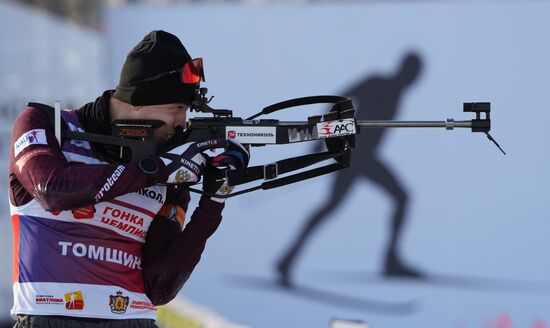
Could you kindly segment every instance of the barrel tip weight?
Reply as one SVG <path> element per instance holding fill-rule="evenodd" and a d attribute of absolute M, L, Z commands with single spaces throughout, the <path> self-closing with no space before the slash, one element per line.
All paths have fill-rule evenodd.
<path fill-rule="evenodd" d="M 471 112 L 476 114 L 476 118 L 471 121 L 472 123 L 471 127 L 473 132 L 482 132 L 486 133 L 490 131 L 491 127 L 490 113 L 491 109 L 491 102 L 468 102 L 463 104 L 463 112 Z M 482 118 L 482 113 L 484 114 Z"/>

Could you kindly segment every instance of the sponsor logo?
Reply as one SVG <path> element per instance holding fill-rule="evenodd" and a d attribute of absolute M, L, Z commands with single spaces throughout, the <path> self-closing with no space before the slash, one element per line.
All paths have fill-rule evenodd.
<path fill-rule="evenodd" d="M 143 228 L 144 222 L 144 218 L 134 214 L 121 210 L 114 208 L 114 209 L 110 207 L 107 206 L 103 211 L 103 215 L 108 215 L 112 218 L 116 218 L 122 221 L 123 220 L 130 223 L 135 225 L 142 226 Z"/>
<path fill-rule="evenodd" d="M 118 134 L 119 136 L 124 137 L 141 137 L 139 138 L 147 137 L 147 131 L 146 129 L 136 128 L 121 128 Z"/>
<path fill-rule="evenodd" d="M 143 310 L 155 310 L 156 308 L 151 302 L 135 300 L 133 300 L 130 305 L 130 309 Z"/>
<path fill-rule="evenodd" d="M 87 207 L 72 210 L 73 217 L 78 220 L 79 219 L 91 219 L 94 217 L 95 211 L 95 207 L 92 205 L 85 206 Z"/>
<path fill-rule="evenodd" d="M 121 291 L 117 291 L 115 295 L 110 295 L 109 298 L 109 305 L 112 313 L 119 314 L 124 314 L 126 311 L 128 307 L 129 303 L 129 297 L 127 296 L 123 296 L 123 294 Z"/>
<path fill-rule="evenodd" d="M 114 228 L 135 236 L 142 238 L 145 238 L 146 231 L 143 229 L 145 221 L 143 217 L 116 208 L 106 207 L 103 211 L 103 215 L 100 221 L 102 223 L 114 227 Z"/>
<path fill-rule="evenodd" d="M 109 191 L 110 189 L 115 183 L 122 174 L 125 169 L 124 165 L 119 165 L 112 174 L 107 180 L 100 190 L 95 196 L 95 201 L 98 202 L 103 198 L 105 192 Z"/>
<path fill-rule="evenodd" d="M 198 143 L 196 145 L 197 148 L 201 148 L 205 146 L 216 146 L 217 144 L 217 140 L 209 140 L 204 142 Z"/>
<path fill-rule="evenodd" d="M 143 188 L 136 192 L 139 194 L 143 196 L 145 196 L 154 200 L 162 204 L 164 204 L 164 199 L 162 194 L 151 189 L 147 188 Z"/>
<path fill-rule="evenodd" d="M 31 145 L 42 144 L 46 145 L 47 141 L 46 134 L 44 129 L 36 129 L 25 132 L 22 136 L 20 136 L 14 144 L 14 154 L 16 158 L 19 153 L 27 147 Z"/>
<path fill-rule="evenodd" d="M 84 301 L 82 293 L 79 289 L 78 291 L 69 292 L 64 295 L 65 303 L 65 308 L 68 310 L 83 310 L 84 306 Z"/>
<path fill-rule="evenodd" d="M 35 303 L 37 304 L 56 305 L 61 305 L 65 304 L 65 303 L 64 299 L 45 294 L 39 294 L 35 295 Z"/>
<path fill-rule="evenodd" d="M 356 132 L 354 119 L 344 119 L 342 120 L 330 121 L 318 123 L 317 125 L 318 133 L 320 138 L 326 138 L 342 136 L 355 134 Z"/>
<path fill-rule="evenodd" d="M 72 256 L 107 262 L 122 265 L 132 269 L 141 270 L 141 257 L 130 254 L 124 251 L 113 248 L 89 244 L 68 242 L 59 240 L 58 245 L 62 247 L 60 251 L 62 256 Z M 67 298 L 67 293 L 64 297 Z"/>
<path fill-rule="evenodd" d="M 322 135 L 327 135 L 332 134 L 333 125 L 335 121 L 331 121 L 327 122 L 323 122 L 320 129 L 319 130 L 319 134 Z"/>
<path fill-rule="evenodd" d="M 181 159 L 181 163 L 187 167 L 188 168 L 192 170 L 196 175 L 200 175 L 200 170 L 199 166 L 194 163 L 193 162 L 183 158 Z"/>
<path fill-rule="evenodd" d="M 272 144 L 276 143 L 276 127 L 264 127 L 242 126 L 233 126 L 226 128 L 226 137 L 229 139 L 235 139 L 241 143 L 260 144 Z"/>
<path fill-rule="evenodd" d="M 246 133 L 237 133 L 237 136 L 240 137 L 273 137 L 275 136 L 274 133 L 255 133 L 250 132 Z"/>
<path fill-rule="evenodd" d="M 103 211 L 103 215 L 101 218 L 100 222 L 106 225 L 110 226 L 134 236 L 141 238 L 145 238 L 146 231 L 142 228 L 145 224 L 145 219 L 138 215 L 128 212 L 107 206 Z"/>

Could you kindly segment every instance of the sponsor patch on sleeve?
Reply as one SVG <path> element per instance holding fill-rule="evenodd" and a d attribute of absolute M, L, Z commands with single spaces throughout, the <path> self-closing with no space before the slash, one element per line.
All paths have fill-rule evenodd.
<path fill-rule="evenodd" d="M 20 152 L 29 146 L 34 145 L 40 145 L 38 144 L 46 145 L 47 143 L 46 134 L 44 129 L 36 129 L 25 132 L 22 136 L 20 136 L 17 140 L 14 145 L 14 154 L 16 158 Z"/>

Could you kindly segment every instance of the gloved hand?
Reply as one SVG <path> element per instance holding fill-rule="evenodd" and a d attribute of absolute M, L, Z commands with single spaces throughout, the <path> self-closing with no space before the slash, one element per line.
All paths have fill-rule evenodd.
<path fill-rule="evenodd" d="M 206 155 L 202 154 L 202 152 L 211 149 L 227 147 L 230 143 L 224 139 L 214 139 L 203 142 L 192 142 L 177 146 L 174 148 L 166 152 L 159 155 L 169 171 L 166 183 L 170 184 L 191 183 L 199 181 L 206 164 Z"/>
<path fill-rule="evenodd" d="M 248 166 L 250 156 L 246 148 L 236 141 L 228 140 L 228 146 L 224 152 L 211 159 L 206 167 L 204 172 L 203 191 L 207 192 L 214 195 L 228 195 L 233 191 L 234 187 L 232 186 L 228 186 L 225 177 L 225 170 L 230 170 L 244 168 Z M 213 196 L 209 198 L 220 203 L 224 203 L 226 198 L 220 198 Z"/>

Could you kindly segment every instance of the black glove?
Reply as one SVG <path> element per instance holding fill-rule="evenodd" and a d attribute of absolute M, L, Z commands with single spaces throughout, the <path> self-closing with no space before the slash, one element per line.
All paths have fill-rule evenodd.
<path fill-rule="evenodd" d="M 229 145 L 224 152 L 216 156 L 210 160 L 204 171 L 203 191 L 207 192 L 214 195 L 228 195 L 233 191 L 234 187 L 232 186 L 228 186 L 225 176 L 225 171 L 229 170 L 245 168 L 248 166 L 250 157 L 249 152 L 239 143 L 232 140 L 228 140 Z M 220 198 L 213 196 L 209 198 L 220 203 L 224 203 L 226 198 Z"/>

